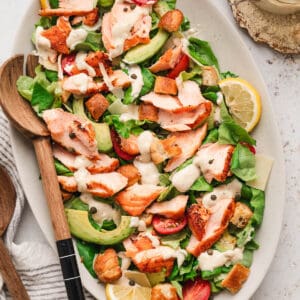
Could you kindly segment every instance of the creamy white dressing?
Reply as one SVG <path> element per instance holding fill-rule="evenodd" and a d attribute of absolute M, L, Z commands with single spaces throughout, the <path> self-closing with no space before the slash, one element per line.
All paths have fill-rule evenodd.
<path fill-rule="evenodd" d="M 215 107 L 214 114 L 214 122 L 218 122 L 220 124 L 222 122 L 221 113 L 220 107 Z"/>
<path fill-rule="evenodd" d="M 126 112 L 122 113 L 120 116 L 120 121 L 125 122 L 131 120 L 139 120 L 139 106 L 137 105 L 132 104 L 128 105 L 124 105 L 126 106 Z"/>
<path fill-rule="evenodd" d="M 236 196 L 241 194 L 242 183 L 240 182 L 236 179 L 233 180 L 233 181 L 228 184 L 217 187 L 211 192 L 207 193 L 205 193 L 202 199 L 202 202 L 205 207 L 209 209 L 210 208 L 216 205 L 217 202 L 222 200 L 227 199 L 235 198 Z M 217 197 L 213 197 L 216 200 L 212 200 L 212 196 L 213 195 Z"/>
<path fill-rule="evenodd" d="M 216 101 L 217 105 L 219 105 L 219 107 L 222 103 L 224 99 L 223 96 L 222 92 L 218 91 L 220 92 L 217 92 L 217 97 L 218 97 Z"/>
<path fill-rule="evenodd" d="M 85 41 L 88 34 L 88 33 L 85 29 L 79 28 L 77 29 L 72 29 L 69 35 L 66 40 L 66 43 L 68 47 L 70 50 L 74 50 L 76 46 L 77 45 Z"/>
<path fill-rule="evenodd" d="M 72 90 L 77 90 L 81 93 L 84 94 L 86 93 L 88 89 L 90 84 L 92 83 L 92 79 L 88 75 L 84 73 L 80 73 L 80 74 L 75 75 L 68 77 L 68 78 L 64 83 L 64 89 L 68 90 L 68 87 L 71 87 Z"/>
<path fill-rule="evenodd" d="M 58 77 L 61 81 L 63 78 L 63 71 L 61 63 L 62 59 L 62 55 L 61 53 L 58 57 L 57 65 L 58 67 Z"/>
<path fill-rule="evenodd" d="M 122 271 L 124 271 L 128 270 L 131 263 L 131 259 L 127 257 L 125 252 L 123 251 L 121 251 L 117 253 L 118 257 L 121 258 L 121 267 Z"/>
<path fill-rule="evenodd" d="M 165 299 L 170 299 L 172 296 L 171 288 L 170 284 L 161 284 L 160 286 L 160 290 Z"/>
<path fill-rule="evenodd" d="M 185 192 L 188 191 L 193 184 L 199 177 L 201 173 L 199 169 L 196 165 L 192 164 L 179 171 L 174 174 L 171 179 L 172 183 L 177 190 L 181 192 Z"/>
<path fill-rule="evenodd" d="M 147 184 L 158 185 L 160 181 L 159 180 L 160 173 L 159 172 L 156 166 L 153 162 L 143 162 L 138 159 L 140 158 L 136 158 L 133 163 L 134 165 L 138 170 L 141 175 L 141 183 L 143 184 Z"/>
<path fill-rule="evenodd" d="M 243 259 L 243 249 L 239 248 L 235 248 L 235 249 L 222 252 L 215 250 L 210 249 L 209 255 L 207 251 L 203 253 L 198 257 L 199 267 L 202 270 L 208 271 L 212 271 L 216 268 L 221 266 L 233 264 Z"/>
<path fill-rule="evenodd" d="M 130 227 L 134 227 L 138 229 L 138 231 L 146 231 L 147 229 L 147 227 L 145 221 L 140 219 L 141 218 L 135 217 L 131 217 L 130 223 Z"/>
<path fill-rule="evenodd" d="M 114 49 L 110 50 L 109 55 L 111 59 L 119 56 L 123 53 L 125 41 L 131 37 L 132 35 L 131 31 L 134 26 L 143 16 L 148 15 L 151 11 L 151 6 L 141 6 L 137 5 L 134 9 L 130 9 L 129 5 L 124 5 L 124 8 L 128 6 L 128 10 L 125 12 L 120 10 L 121 16 L 118 16 L 119 18 L 116 23 L 112 26 L 111 31 L 111 36 L 112 40 L 111 42 Z M 115 1 L 115 5 L 123 5 L 125 1 L 121 0 Z"/>
<path fill-rule="evenodd" d="M 151 242 L 153 247 L 156 248 L 160 246 L 160 241 L 158 237 L 151 234 L 152 233 L 147 231 L 143 233 L 143 236 L 147 237 Z"/>
<path fill-rule="evenodd" d="M 79 52 L 76 54 L 75 63 L 76 65 L 79 70 L 85 70 L 87 71 L 89 76 L 94 77 L 96 76 L 96 73 L 93 67 L 90 66 L 85 60 L 87 56 L 87 53 L 83 52 Z"/>
<path fill-rule="evenodd" d="M 139 95 L 143 87 L 144 83 L 142 74 L 141 69 L 138 65 L 133 65 L 128 68 L 129 77 L 131 82 L 131 84 L 132 90 L 131 95 L 135 100 Z"/>
<path fill-rule="evenodd" d="M 151 149 L 151 145 L 153 142 L 154 136 L 153 138 L 153 133 L 150 131 L 144 131 L 139 135 L 137 140 L 138 146 L 140 153 L 139 160 L 143 162 L 150 162 L 151 160 L 151 154 L 150 156 Z"/>
<path fill-rule="evenodd" d="M 77 190 L 80 192 L 86 192 L 87 189 L 88 179 L 90 175 L 90 173 L 84 168 L 80 168 L 75 172 L 74 173 L 74 177 L 76 181 L 77 185 Z"/>
<path fill-rule="evenodd" d="M 99 18 L 97 22 L 92 26 L 90 26 L 83 24 L 82 23 L 81 28 L 85 29 L 87 31 L 95 31 L 100 30 L 102 24 L 102 20 Z"/>
<path fill-rule="evenodd" d="M 97 209 L 96 213 L 92 214 L 93 219 L 99 224 L 101 224 L 106 220 L 110 221 L 110 220 L 114 221 L 115 224 L 118 225 L 120 224 L 121 214 L 119 210 L 114 209 L 108 204 L 104 203 L 100 201 L 96 201 L 92 196 L 91 194 L 86 193 L 82 193 L 80 197 L 80 198 L 84 203 L 88 204 L 89 208 L 93 207 Z"/>
<path fill-rule="evenodd" d="M 92 163 L 91 161 L 84 156 L 81 155 L 76 157 L 74 163 L 74 167 L 77 169 L 85 168 L 89 167 Z"/>
<path fill-rule="evenodd" d="M 57 53 L 55 50 L 51 49 L 51 44 L 50 40 L 40 34 L 44 31 L 43 27 L 39 26 L 36 28 L 35 37 L 35 43 L 37 51 L 37 54 L 39 58 L 39 63 L 48 69 L 57 71 L 57 66 L 56 61 L 57 57 Z"/>

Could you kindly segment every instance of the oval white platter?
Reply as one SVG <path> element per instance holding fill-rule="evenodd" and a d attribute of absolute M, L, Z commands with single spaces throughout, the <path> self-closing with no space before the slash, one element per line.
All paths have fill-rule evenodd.
<path fill-rule="evenodd" d="M 239 293 L 234 295 L 224 292 L 217 296 L 215 300 L 234 300 L 249 299 L 259 286 L 265 276 L 274 256 L 281 231 L 282 217 L 285 198 L 284 193 L 284 184 L 285 180 L 283 156 L 279 133 L 274 117 L 272 106 L 262 77 L 245 44 L 240 37 L 235 26 L 228 21 L 225 16 L 220 13 L 212 1 L 207 0 L 195 1 L 178 0 L 178 6 L 191 21 L 193 26 L 197 31 L 197 37 L 209 41 L 220 63 L 221 70 L 225 71 L 230 70 L 251 82 L 261 94 L 263 103 L 263 113 L 261 121 L 255 130 L 254 136 L 257 140 L 257 152 L 272 156 L 275 160 L 266 193 L 266 206 L 264 220 L 257 236 L 260 247 L 255 253 L 250 276 Z M 11 127 L 12 143 L 17 166 L 28 201 L 37 221 L 50 245 L 56 250 L 56 246 L 51 223 L 39 176 L 39 172 L 31 142 L 25 139 Z M 32 52 L 32 45 L 30 41 L 34 25 L 38 18 L 39 0 L 32 0 L 17 33 L 13 52 L 25 54 Z M 104 287 L 97 280 L 93 279 L 83 265 L 79 264 L 83 285 L 98 299 L 105 299 Z"/>

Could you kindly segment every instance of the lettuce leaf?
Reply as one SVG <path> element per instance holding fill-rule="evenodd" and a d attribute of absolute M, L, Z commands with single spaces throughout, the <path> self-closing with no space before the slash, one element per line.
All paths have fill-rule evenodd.
<path fill-rule="evenodd" d="M 254 213 L 251 219 L 254 226 L 257 227 L 261 225 L 263 218 L 264 211 L 265 205 L 265 194 L 263 191 L 253 188 L 252 189 L 252 197 L 250 201 L 250 205 Z"/>
<path fill-rule="evenodd" d="M 190 190 L 194 191 L 205 192 L 210 192 L 214 189 L 213 188 L 210 184 L 208 184 L 203 176 L 200 176 L 193 184 Z"/>
<path fill-rule="evenodd" d="M 46 90 L 43 86 L 38 83 L 35 83 L 32 94 L 31 105 L 36 108 L 39 113 L 40 113 L 45 110 L 51 108 L 52 105 L 54 101 L 54 96 Z"/>
<path fill-rule="evenodd" d="M 84 42 L 77 44 L 75 48 L 76 51 L 97 51 L 103 49 L 102 41 L 102 37 L 101 33 L 100 33 L 89 31 L 87 36 Z"/>
<path fill-rule="evenodd" d="M 71 171 L 64 165 L 56 159 L 55 158 L 54 164 L 55 162 L 55 167 L 57 175 L 69 176 L 73 176 L 75 174 Z"/>

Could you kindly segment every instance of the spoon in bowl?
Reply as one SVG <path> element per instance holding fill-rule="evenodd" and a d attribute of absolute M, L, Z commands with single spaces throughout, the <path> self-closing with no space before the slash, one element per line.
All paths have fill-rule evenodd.
<path fill-rule="evenodd" d="M 54 165 L 50 138 L 50 134 L 46 126 L 38 117 L 32 109 L 29 103 L 20 96 L 17 90 L 16 84 L 17 80 L 23 73 L 24 55 L 16 55 L 5 62 L 1 68 L 0 73 L 0 103 L 4 112 L 15 128 L 19 130 L 24 136 L 30 138 L 33 143 L 41 175 L 43 187 L 47 202 L 56 240 L 57 248 L 67 293 L 70 300 L 80 300 L 84 298 L 81 281 L 75 255 L 71 236 L 66 218 L 60 189 Z M 29 55 L 27 59 L 27 74 L 32 77 L 36 76 L 34 71 L 37 64 L 37 56 Z"/>
<path fill-rule="evenodd" d="M 2 237 L 6 230 L 12 218 L 15 207 L 16 201 L 16 192 L 12 181 L 7 172 L 4 168 L 0 166 L 0 272 L 12 297 L 17 300 L 29 300 L 29 297 L 21 280 L 14 266 L 10 256 L 3 242 Z"/>

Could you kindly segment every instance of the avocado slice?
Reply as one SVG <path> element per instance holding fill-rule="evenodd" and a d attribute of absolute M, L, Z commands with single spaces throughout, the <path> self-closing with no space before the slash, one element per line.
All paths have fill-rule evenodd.
<path fill-rule="evenodd" d="M 122 216 L 121 221 L 119 225 L 116 229 L 109 231 L 104 230 L 100 231 L 94 228 L 89 221 L 88 212 L 86 211 L 70 209 L 65 209 L 67 219 L 71 233 L 76 237 L 84 241 L 93 243 L 101 245 L 111 245 L 116 244 L 124 240 L 134 232 L 136 228 L 134 227 L 130 227 L 131 217 L 129 216 Z"/>
<path fill-rule="evenodd" d="M 163 29 L 159 29 L 156 35 L 151 39 L 150 43 L 146 44 L 139 45 L 133 48 L 127 52 L 123 60 L 125 63 L 130 64 L 137 64 L 143 62 L 148 59 L 152 57 L 154 55 L 160 50 L 167 40 L 169 36 L 169 34 L 165 31 Z"/>
<path fill-rule="evenodd" d="M 74 114 L 78 115 L 92 123 L 93 126 L 95 130 L 97 143 L 98 150 L 101 152 L 109 152 L 112 150 L 113 146 L 112 144 L 110 132 L 109 125 L 105 123 L 97 123 L 90 120 L 87 116 L 84 109 L 84 103 L 83 99 L 78 99 L 73 101 L 73 110 Z"/>

